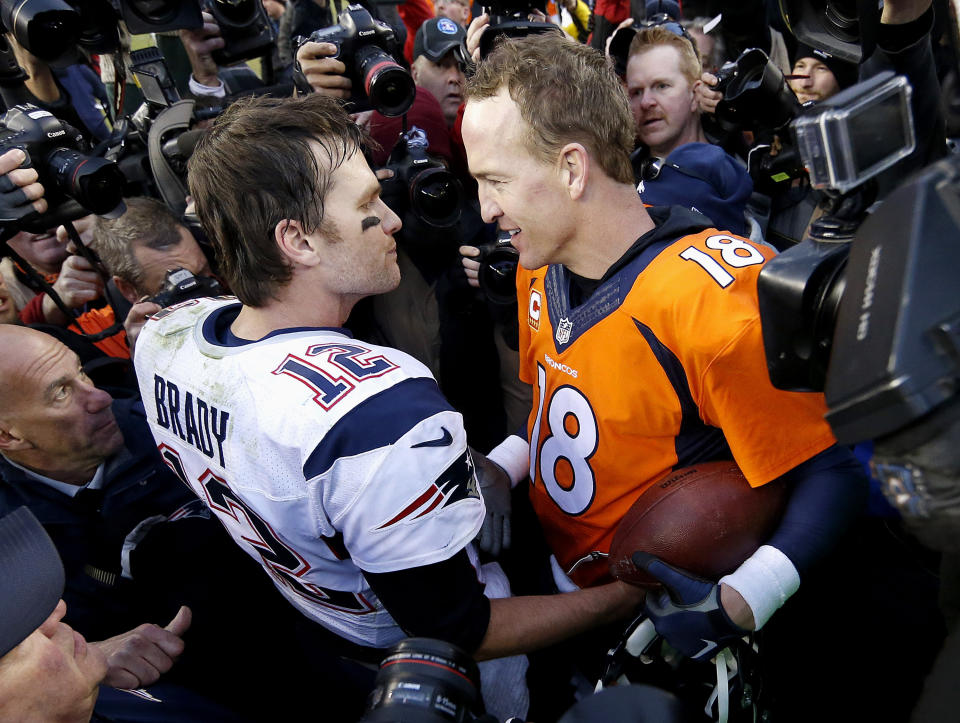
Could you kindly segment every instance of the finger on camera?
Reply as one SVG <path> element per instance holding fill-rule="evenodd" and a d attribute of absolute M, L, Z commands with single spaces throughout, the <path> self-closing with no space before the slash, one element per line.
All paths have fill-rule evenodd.
<path fill-rule="evenodd" d="M 218 24 L 211 17 L 209 20 L 205 20 L 201 30 L 203 34 L 217 38 L 222 41 L 221 30 Z"/>
<path fill-rule="evenodd" d="M 461 256 L 468 257 L 476 257 L 480 255 L 480 251 L 479 248 L 471 245 L 464 245 L 459 247 L 459 252 Z"/>
<path fill-rule="evenodd" d="M 0 156 L 0 174 L 6 174 L 18 168 L 25 159 L 25 153 L 20 148 L 14 148 L 9 150 Z"/>
<path fill-rule="evenodd" d="M 30 168 L 17 168 L 7 173 L 6 176 L 13 185 L 19 187 L 23 188 L 32 184 L 39 186 L 38 179 L 39 178 L 36 169 Z M 41 188 L 41 196 L 42 194 L 42 186 Z M 32 198 L 30 200 L 36 200 Z"/>
<path fill-rule="evenodd" d="M 313 60 L 324 59 L 337 54 L 337 46 L 331 43 L 310 41 L 306 43 L 299 48 L 297 52 L 297 59 L 301 64 L 307 60 Z"/>

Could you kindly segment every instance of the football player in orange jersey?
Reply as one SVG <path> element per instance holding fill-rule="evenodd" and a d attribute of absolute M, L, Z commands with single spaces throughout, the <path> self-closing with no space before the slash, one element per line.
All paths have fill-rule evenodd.
<path fill-rule="evenodd" d="M 650 557 L 644 567 L 665 583 L 671 594 L 648 595 L 645 606 L 659 633 L 689 658 L 708 659 L 724 644 L 762 626 L 798 587 L 805 574 L 825 555 L 864 504 L 866 478 L 849 451 L 838 446 L 823 417 L 825 406 L 820 394 L 783 392 L 773 388 L 766 372 L 756 290 L 756 276 L 771 250 L 707 226 L 704 217 L 679 207 L 646 209 L 635 191 L 629 157 L 635 128 L 625 93 L 600 54 L 551 34 L 504 42 L 482 63 L 468 85 L 463 132 L 471 173 L 477 178 L 484 221 L 497 223 L 519 252 L 518 293 L 521 377 L 533 386 L 533 404 L 524 435 L 510 437 L 488 455 L 503 470 L 500 486 L 530 478 L 530 497 L 558 563 L 576 586 L 591 587 L 609 580 L 605 557 L 618 522 L 643 491 L 671 470 L 710 460 L 735 459 L 752 487 L 776 482 L 791 487 L 783 521 L 770 539 L 734 572 L 718 581 L 704 581 Z"/>

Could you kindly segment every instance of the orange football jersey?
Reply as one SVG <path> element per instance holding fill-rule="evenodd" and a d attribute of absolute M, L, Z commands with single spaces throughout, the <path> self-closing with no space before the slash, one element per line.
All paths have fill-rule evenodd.
<path fill-rule="evenodd" d="M 548 540 L 563 569 L 582 587 L 608 581 L 606 560 L 592 552 L 607 553 L 618 523 L 641 493 L 672 469 L 712 460 L 734 458 L 752 486 L 765 485 L 835 442 L 825 419 L 822 394 L 779 392 L 769 381 L 762 342 L 756 287 L 759 268 L 774 251 L 712 228 L 677 238 L 681 225 L 670 219 L 652 232 L 644 249 L 602 283 L 584 304 L 570 308 L 570 272 L 558 265 L 518 273 L 521 379 L 533 385 L 533 407 L 529 419 L 531 498 Z"/>

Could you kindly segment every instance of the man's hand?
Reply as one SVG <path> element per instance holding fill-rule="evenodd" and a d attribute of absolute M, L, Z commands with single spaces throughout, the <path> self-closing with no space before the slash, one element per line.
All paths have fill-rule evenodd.
<path fill-rule="evenodd" d="M 270 18 L 275 21 L 279 21 L 286 8 L 286 0 L 262 0 L 262 5 Z"/>
<path fill-rule="evenodd" d="M 486 510 L 486 514 L 478 540 L 480 548 L 496 557 L 504 550 L 509 549 L 511 542 L 511 481 L 505 470 L 485 456 L 471 449 L 471 454 L 475 464 L 477 477 Z"/>
<path fill-rule="evenodd" d="M 104 653 L 108 663 L 108 671 L 103 683 L 116 688 L 131 689 L 147 686 L 157 681 L 161 675 L 169 670 L 184 649 L 183 634 L 189 629 L 192 619 L 190 607 L 182 606 L 172 621 L 163 628 L 153 624 L 144 624 L 128 632 L 94 644 Z"/>
<path fill-rule="evenodd" d="M 886 0 L 883 4 L 881 19 L 881 24 L 893 25 L 904 24 L 918 19 L 932 4 L 931 0 Z"/>
<path fill-rule="evenodd" d="M 124 322 L 124 329 L 126 334 L 127 342 L 131 352 L 131 358 L 133 357 L 136 340 L 146 321 L 149 316 L 160 311 L 161 307 L 157 304 L 151 301 L 140 301 L 132 306 Z"/>
<path fill-rule="evenodd" d="M 701 76 L 701 83 L 696 85 L 695 91 L 700 108 L 702 112 L 711 114 L 715 113 L 717 105 L 723 98 L 723 94 L 714 89 L 719 79 L 711 73 L 703 72 Z"/>
<path fill-rule="evenodd" d="M 351 97 L 352 81 L 344 75 L 347 71 L 345 64 L 339 60 L 331 57 L 337 53 L 337 46 L 331 43 L 308 42 L 301 46 L 297 52 L 296 59 L 304 76 L 314 92 L 341 99 L 347 99 Z"/>
<path fill-rule="evenodd" d="M 689 658 L 696 660 L 707 660 L 731 643 L 747 634 L 749 630 L 736 624 L 721 603 L 721 586 L 671 566 L 654 556 L 644 552 L 636 552 L 632 557 L 634 564 L 654 577 L 664 585 L 665 591 L 658 593 L 648 593 L 644 605 L 645 611 L 652 621 L 657 631 L 670 645 Z"/>
<path fill-rule="evenodd" d="M 104 288 L 102 279 L 88 260 L 82 256 L 70 255 L 63 263 L 58 277 L 52 288 L 69 309 L 78 308 L 102 295 Z M 66 324 L 73 320 L 66 317 L 49 296 L 43 296 L 42 308 L 45 319 L 51 324 Z"/>
<path fill-rule="evenodd" d="M 609 34 L 605 41 L 604 52 L 605 56 L 610 57 L 610 50 L 609 50 L 612 39 L 618 30 L 632 26 L 634 23 L 633 17 L 628 17 L 619 23 L 617 27 Z"/>
<path fill-rule="evenodd" d="M 39 184 L 37 171 L 33 168 L 20 169 L 20 165 L 26 160 L 26 154 L 20 149 L 12 149 L 0 156 L 0 222 L 16 221 L 33 212 L 44 213 L 47 209 L 47 202 L 43 199 L 44 191 L 43 186 Z"/>
<path fill-rule="evenodd" d="M 472 20 L 467 30 L 465 42 L 468 56 L 471 58 L 474 64 L 480 61 L 479 47 L 482 34 L 489 26 L 490 19 L 488 13 L 482 13 Z"/>
<path fill-rule="evenodd" d="M 480 263 L 472 259 L 479 256 L 480 252 L 478 248 L 473 246 L 460 246 L 459 251 L 462 257 L 462 265 L 470 286 L 475 288 L 479 288 L 479 280 L 478 276 L 480 267 Z"/>
<path fill-rule="evenodd" d="M 205 11 L 202 12 L 203 26 L 198 29 L 181 29 L 179 32 L 181 40 L 189 58 L 194 80 L 199 84 L 212 87 L 220 84 L 217 65 L 212 56 L 213 51 L 224 48 L 225 42 L 221 36 L 221 31 L 212 14 Z"/>
<path fill-rule="evenodd" d="M 96 216 L 92 214 L 88 215 L 72 221 L 71 222 L 81 239 L 84 245 L 89 245 L 93 238 L 94 228 Z M 71 253 L 75 253 L 76 249 L 69 235 L 65 225 L 59 225 L 56 230 L 56 237 L 59 243 L 64 244 Z"/>

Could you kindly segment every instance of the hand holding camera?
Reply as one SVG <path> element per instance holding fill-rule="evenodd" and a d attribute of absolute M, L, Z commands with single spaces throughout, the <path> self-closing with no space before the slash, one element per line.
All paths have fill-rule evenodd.
<path fill-rule="evenodd" d="M 203 26 L 198 29 L 180 29 L 179 34 L 190 61 L 193 77 L 197 83 L 207 86 L 217 86 L 219 82 L 217 64 L 213 57 L 214 52 L 224 47 L 225 43 L 218 24 L 210 12 L 202 11 Z"/>
<path fill-rule="evenodd" d="M 31 213 L 44 213 L 47 209 L 47 203 L 44 199 L 44 188 L 38 181 L 39 176 L 35 168 L 19 168 L 26 159 L 26 154 L 20 148 L 13 148 L 0 156 L 0 222 L 16 221 Z"/>
<path fill-rule="evenodd" d="M 296 54 L 297 63 L 313 92 L 319 93 L 346 100 L 351 97 L 352 81 L 346 75 L 346 65 L 335 57 L 337 53 L 337 46 L 328 42 L 315 42 L 309 41 L 299 47 Z"/>
<path fill-rule="evenodd" d="M 300 89 L 306 91 L 305 84 L 314 91 L 323 92 L 327 89 L 337 91 L 329 94 L 348 101 L 348 112 L 358 112 L 373 108 L 386 116 L 395 117 L 402 115 L 412 106 L 416 93 L 414 81 L 409 73 L 393 59 L 392 55 L 399 57 L 400 46 L 391 28 L 386 24 L 373 18 L 368 10 L 357 4 L 352 4 L 340 13 L 338 25 L 315 31 L 307 38 L 295 39 L 297 47 L 294 81 Z M 312 81 L 303 60 L 318 60 L 318 55 L 322 64 L 314 65 Z M 328 75 L 333 72 L 345 75 L 348 82 L 334 81 Z M 311 45 L 316 46 L 306 54 L 302 54 L 305 48 Z M 337 66 L 330 63 L 334 58 Z"/>

